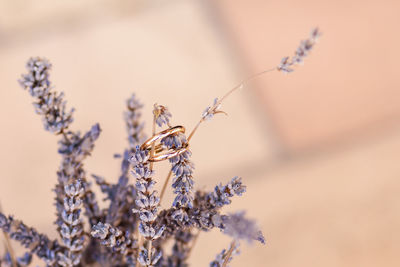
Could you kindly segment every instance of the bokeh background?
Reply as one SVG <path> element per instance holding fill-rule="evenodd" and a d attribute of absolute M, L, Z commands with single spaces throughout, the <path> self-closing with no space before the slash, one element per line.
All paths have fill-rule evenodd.
<path fill-rule="evenodd" d="M 146 104 L 143 113 L 149 131 L 152 105 L 156 103 L 168 106 L 173 115 L 172 123 L 192 129 L 205 107 L 248 75 L 277 65 L 283 56 L 292 55 L 300 40 L 306 38 L 313 27 L 318 26 L 323 32 L 322 38 L 303 66 L 291 74 L 273 73 L 264 76 L 232 95 L 223 106 L 229 117 L 220 116 L 201 126 L 191 144 L 196 169 L 195 177 L 198 188 L 211 190 L 217 182 L 225 182 L 235 175 L 242 176 L 249 189 L 242 198 L 236 198 L 229 210 L 246 209 L 248 216 L 258 221 L 268 241 L 267 245 L 242 246 L 242 254 L 233 261 L 232 266 L 271 266 L 276 267 L 311 266 L 400 266 L 400 234 L 400 88 L 398 63 L 400 58 L 399 17 L 400 2 L 392 0 L 280 1 L 252 0 L 94 0 L 64 1 L 0 0 L 0 200 L 4 210 L 54 238 L 58 236 L 54 229 L 53 187 L 60 158 L 57 154 L 57 138 L 44 131 L 39 117 L 34 114 L 30 96 L 18 86 L 17 81 L 29 56 L 45 56 L 53 62 L 52 80 L 58 90 L 65 92 L 70 107 L 76 107 L 73 129 L 88 130 L 93 123 L 100 122 L 103 131 L 92 156 L 86 163 L 88 172 L 103 175 L 110 181 L 117 181 L 120 162 L 112 157 L 123 150 L 127 143 L 122 113 L 127 99 L 133 92 Z M 201 236 L 191 259 L 192 266 L 206 266 L 230 240 L 215 231 Z M 167 173 L 168 165 L 163 163 L 157 168 L 160 185 Z M 162 204 L 168 207 L 172 198 L 171 193 Z"/>

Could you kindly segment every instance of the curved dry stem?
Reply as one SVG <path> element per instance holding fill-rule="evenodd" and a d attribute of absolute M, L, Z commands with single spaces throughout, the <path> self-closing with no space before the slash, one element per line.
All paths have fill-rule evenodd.
<path fill-rule="evenodd" d="M 227 267 L 227 265 L 229 261 L 230 257 L 231 257 L 235 247 L 236 247 L 236 241 L 234 241 L 236 240 L 232 241 L 228 252 L 227 253 L 224 260 L 222 267 Z"/>
<path fill-rule="evenodd" d="M 248 77 L 242 81 L 230 90 L 224 95 L 223 95 L 221 99 L 220 98 L 216 104 L 216 105 L 220 105 L 227 97 L 237 90 L 241 88 L 247 83 L 258 77 L 270 72 L 271 72 L 277 69 L 276 68 L 272 68 L 257 73 Z M 167 176 L 163 185 L 162 190 L 160 196 L 160 202 L 161 202 L 165 194 L 166 189 L 169 183 L 170 179 L 172 175 L 171 169 Z M 192 138 L 201 124 L 206 120 L 202 117 L 193 129 L 189 135 L 187 139 L 188 143 Z M 154 132 L 153 135 L 155 134 Z"/>
<path fill-rule="evenodd" d="M 234 92 L 239 89 L 245 87 L 243 86 L 256 78 L 265 74 L 273 71 L 277 69 L 276 68 L 272 68 L 257 73 L 250 76 L 243 80 L 238 84 L 230 90 L 224 95 L 219 99 L 215 105 L 216 106 L 220 105 L 224 100 Z M 197 130 L 201 123 L 205 121 L 203 117 L 202 117 L 198 123 L 196 125 L 190 134 L 187 140 L 190 141 L 194 134 Z"/>

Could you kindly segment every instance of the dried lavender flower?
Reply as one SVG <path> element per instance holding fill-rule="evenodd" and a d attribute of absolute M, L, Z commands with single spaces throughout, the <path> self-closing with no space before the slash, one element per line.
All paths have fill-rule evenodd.
<path fill-rule="evenodd" d="M 169 160 L 172 165 L 171 169 L 174 176 L 172 186 L 176 195 L 173 203 L 173 207 L 177 209 L 176 216 L 177 220 L 187 220 L 184 209 L 193 207 L 193 191 L 194 181 L 192 175 L 194 168 L 194 163 L 190 160 L 191 154 L 189 149 L 178 156 L 174 157 Z M 186 137 L 183 133 L 176 133 L 176 134 L 165 137 L 161 140 L 161 144 L 168 149 L 179 149 L 187 146 L 188 144 Z"/>
<path fill-rule="evenodd" d="M 63 93 L 58 94 L 52 91 L 51 83 L 49 80 L 49 71 L 51 68 L 51 64 L 46 59 L 37 57 L 29 60 L 26 66 L 28 73 L 23 75 L 19 81 L 21 86 L 29 92 L 36 100 L 34 103 L 35 109 L 38 114 L 42 115 L 44 126 L 46 130 L 57 134 L 65 131 L 73 121 L 72 115 L 73 109 L 67 112 L 66 106 L 66 102 L 63 98 Z"/>
<path fill-rule="evenodd" d="M 22 222 L 18 220 L 14 220 L 12 216 L 6 217 L 4 214 L 0 213 L 0 228 L 5 232 L 9 234 L 10 238 L 15 240 L 20 243 L 24 247 L 29 249 L 29 251 L 45 261 L 47 265 L 54 266 L 58 266 L 57 259 L 57 254 L 64 249 L 59 245 L 57 241 L 51 241 L 46 235 L 38 233 L 35 229 L 27 226 Z"/>
<path fill-rule="evenodd" d="M 303 63 L 304 59 L 310 52 L 316 43 L 321 34 L 318 28 L 316 28 L 311 31 L 310 36 L 308 39 L 301 41 L 301 42 L 298 48 L 296 49 L 295 54 L 292 58 L 288 57 L 283 57 L 279 65 L 277 66 L 277 70 L 285 73 L 289 73 L 294 71 L 293 66 L 296 65 Z"/>
<path fill-rule="evenodd" d="M 218 98 L 215 98 L 213 104 L 213 105 L 207 107 L 203 113 L 202 116 L 202 120 L 210 120 L 216 114 L 217 114 L 221 113 L 226 114 L 226 113 L 220 110 L 221 106 L 221 101 L 218 100 Z"/>
<path fill-rule="evenodd" d="M 82 220 L 80 217 L 82 203 L 82 199 L 84 192 L 84 190 L 82 186 L 82 182 L 79 180 L 74 183 L 65 186 L 64 190 L 67 196 L 64 199 L 64 209 L 62 213 L 62 217 L 63 221 L 60 227 L 60 232 L 64 246 L 67 248 L 65 251 L 58 253 L 59 260 L 59 264 L 63 266 L 74 266 L 79 265 L 85 240 L 83 233 L 83 227 Z"/>
<path fill-rule="evenodd" d="M 229 215 L 223 218 L 223 232 L 228 235 L 232 237 L 236 240 L 245 240 L 251 244 L 255 239 L 263 244 L 266 244 L 265 239 L 262 233 L 256 225 L 256 223 L 252 220 L 245 218 L 245 211 L 240 211 L 242 212 L 237 212 Z"/>
<path fill-rule="evenodd" d="M 140 109 L 141 110 L 143 106 L 139 101 L 134 93 L 127 101 L 127 110 L 124 114 L 128 136 L 129 145 L 131 150 L 134 150 L 136 146 L 142 144 L 146 137 L 143 131 L 144 125 L 145 124 L 140 121 L 141 115 Z"/>
<path fill-rule="evenodd" d="M 292 67 L 293 63 L 294 64 L 291 60 L 290 57 L 283 57 L 279 65 L 277 67 L 278 71 L 281 71 L 285 73 L 289 73 L 294 71 L 294 69 Z"/>
<path fill-rule="evenodd" d="M 28 91 L 35 99 L 34 105 L 37 113 L 42 115 L 45 129 L 55 134 L 63 134 L 60 143 L 59 153 L 63 155 L 62 163 L 59 172 L 57 173 L 59 182 L 56 186 L 55 191 L 56 192 L 57 222 L 61 236 L 63 237 L 62 228 L 63 221 L 62 216 L 64 210 L 65 186 L 80 179 L 82 182 L 82 186 L 85 192 L 82 198 L 90 221 L 95 220 L 99 213 L 97 202 L 94 194 L 90 189 L 90 184 L 86 183 L 85 173 L 82 167 L 82 162 L 85 157 L 90 154 L 94 146 L 94 142 L 98 137 L 100 132 L 100 128 L 98 124 L 94 125 L 91 130 L 81 138 L 79 133 L 68 131 L 68 129 L 73 120 L 72 115 L 73 110 L 66 112 L 66 102 L 63 98 L 63 93 L 59 94 L 53 91 L 49 77 L 49 71 L 52 65 L 45 59 L 37 57 L 29 60 L 27 64 L 28 73 L 23 75 L 20 81 L 21 86 Z"/>
<path fill-rule="evenodd" d="M 140 149 L 138 146 L 130 160 L 133 166 L 133 174 L 136 178 L 136 183 L 137 197 L 135 202 L 136 206 L 133 210 L 134 213 L 138 213 L 140 221 L 139 224 L 139 233 L 149 242 L 158 239 L 162 234 L 165 228 L 162 224 L 159 228 L 156 228 L 155 221 L 157 217 L 158 208 L 160 200 L 158 196 L 157 191 L 153 190 L 155 182 L 152 178 L 154 172 L 150 169 L 149 158 L 149 151 Z M 139 262 L 145 266 L 152 266 L 158 262 L 160 252 L 154 251 L 143 247 L 139 255 Z"/>
<path fill-rule="evenodd" d="M 112 249 L 113 252 L 117 252 L 121 254 L 125 255 L 129 253 L 132 254 L 135 247 L 137 241 L 132 238 L 130 232 L 128 231 L 125 232 L 115 227 L 113 227 L 109 224 L 104 224 L 100 222 L 93 226 L 91 234 L 93 237 L 101 240 L 101 244 L 108 247 Z"/>
<path fill-rule="evenodd" d="M 91 184 L 86 181 L 86 173 L 83 167 L 83 160 L 90 155 L 94 147 L 94 143 L 99 136 L 101 130 L 98 124 L 95 124 L 82 138 L 79 132 L 70 132 L 64 133 L 63 137 L 59 142 L 59 152 L 63 157 L 58 173 L 57 171 L 58 183 L 54 191 L 56 192 L 56 205 L 58 217 L 56 222 L 59 227 L 62 223 L 62 215 L 64 204 L 64 198 L 66 193 L 64 192 L 65 186 L 70 184 L 80 179 L 84 192 L 82 197 L 83 205 L 85 208 L 85 214 L 88 218 L 91 225 L 97 222 L 101 215 L 95 195 L 90 188 Z"/>
<path fill-rule="evenodd" d="M 220 210 L 223 205 L 227 205 L 231 203 L 230 198 L 236 195 L 241 196 L 246 187 L 242 183 L 241 178 L 235 177 L 229 182 L 225 186 L 219 185 L 215 187 L 214 191 L 210 192 L 196 191 L 192 209 L 183 210 L 172 207 L 172 208 L 160 211 L 157 218 L 157 225 L 164 225 L 165 229 L 163 233 L 163 240 L 167 240 L 178 233 L 178 232 L 187 228 L 188 227 L 194 227 L 204 231 L 208 231 L 216 227 L 224 230 L 223 220 L 227 216 L 220 214 Z M 181 216 L 185 218 L 181 220 Z"/>
<path fill-rule="evenodd" d="M 229 205 L 231 202 L 230 198 L 234 196 L 235 195 L 241 196 L 245 191 L 246 193 L 246 186 L 242 184 L 241 178 L 236 176 L 226 185 L 223 186 L 222 184 L 217 185 L 212 193 L 208 194 L 207 199 L 210 204 L 216 207 L 221 207 L 225 205 Z"/>
<path fill-rule="evenodd" d="M 169 124 L 169 120 L 172 116 L 167 107 L 160 105 L 155 104 L 154 107 L 153 113 L 155 117 L 155 121 L 158 126 L 161 127 L 164 125 L 166 125 L 170 126 Z"/>

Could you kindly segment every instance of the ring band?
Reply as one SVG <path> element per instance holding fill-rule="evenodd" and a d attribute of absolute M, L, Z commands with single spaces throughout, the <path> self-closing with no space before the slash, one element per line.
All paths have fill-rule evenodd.
<path fill-rule="evenodd" d="M 188 150 L 188 144 L 185 144 L 185 146 L 181 148 L 177 149 L 171 149 L 164 153 L 160 153 L 164 151 L 162 144 L 159 144 L 154 147 L 154 151 L 156 154 L 152 156 L 150 156 L 149 161 L 152 162 L 162 161 L 168 159 L 172 158 L 181 154 Z M 163 131 L 157 134 L 150 138 L 142 144 L 140 148 L 143 150 L 147 150 L 152 148 L 152 146 L 156 141 L 160 140 L 165 137 L 178 133 L 185 133 L 185 128 L 182 126 L 177 126 L 170 128 Z"/>

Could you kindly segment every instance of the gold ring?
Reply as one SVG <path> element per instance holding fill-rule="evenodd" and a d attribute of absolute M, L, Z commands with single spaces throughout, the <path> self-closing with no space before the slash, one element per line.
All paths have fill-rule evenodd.
<path fill-rule="evenodd" d="M 162 144 L 156 144 L 154 148 L 155 155 L 150 156 L 149 161 L 151 162 L 155 162 L 164 160 L 172 158 L 181 154 L 188 150 L 188 144 L 185 144 L 182 148 L 176 149 L 170 149 L 164 153 L 160 153 L 164 151 L 164 146 L 163 148 Z M 170 128 L 163 131 L 154 135 L 154 136 L 150 138 L 141 145 L 141 149 L 143 150 L 147 150 L 152 148 L 152 146 L 156 141 L 160 140 L 165 137 L 178 133 L 185 133 L 185 128 L 182 126 L 176 126 L 171 128 Z"/>

